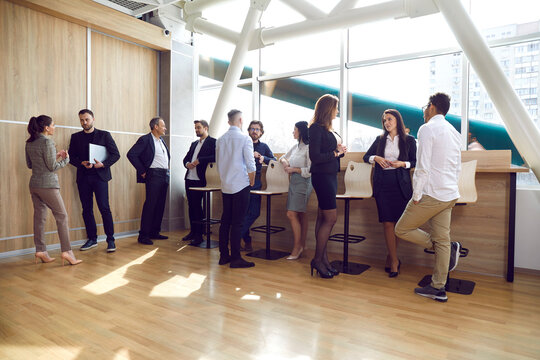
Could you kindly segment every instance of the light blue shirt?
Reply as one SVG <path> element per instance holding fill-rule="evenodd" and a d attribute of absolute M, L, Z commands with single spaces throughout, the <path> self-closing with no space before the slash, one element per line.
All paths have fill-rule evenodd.
<path fill-rule="evenodd" d="M 240 191 L 250 185 L 248 173 L 256 171 L 254 156 L 253 142 L 249 136 L 242 133 L 240 128 L 236 126 L 230 126 L 229 130 L 216 141 L 216 163 L 222 186 L 221 191 L 227 194 L 234 194 Z"/>

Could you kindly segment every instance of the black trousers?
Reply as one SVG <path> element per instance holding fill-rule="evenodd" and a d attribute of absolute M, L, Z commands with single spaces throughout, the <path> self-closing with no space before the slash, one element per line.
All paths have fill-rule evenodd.
<path fill-rule="evenodd" d="M 105 234 L 107 235 L 107 239 L 114 239 L 114 225 L 109 203 L 108 182 L 104 181 L 96 174 L 81 177 L 77 183 L 79 193 L 79 197 L 82 205 L 82 214 L 86 229 L 88 239 L 97 239 L 97 229 L 94 214 L 94 203 L 93 199 L 95 195 L 97 205 L 102 217 Z"/>
<path fill-rule="evenodd" d="M 148 169 L 146 176 L 146 198 L 141 217 L 141 225 L 139 233 L 139 237 L 150 237 L 159 234 L 163 217 L 169 182 L 169 172 L 165 169 Z"/>
<path fill-rule="evenodd" d="M 204 217 L 203 207 L 204 191 L 193 191 L 189 188 L 198 187 L 204 187 L 204 181 L 200 180 L 193 180 L 185 179 L 185 186 L 188 203 L 190 224 L 191 232 L 197 237 L 201 237 L 203 233 L 203 224 L 199 222 L 201 222 Z"/>
<path fill-rule="evenodd" d="M 250 185 L 238 192 L 233 194 L 222 194 L 223 204 L 223 212 L 221 218 L 221 223 L 219 231 L 219 247 L 221 256 L 226 258 L 229 254 L 229 242 L 230 244 L 230 256 L 233 261 L 240 258 L 240 244 L 242 225 L 245 219 L 248 206 L 250 191 Z"/>

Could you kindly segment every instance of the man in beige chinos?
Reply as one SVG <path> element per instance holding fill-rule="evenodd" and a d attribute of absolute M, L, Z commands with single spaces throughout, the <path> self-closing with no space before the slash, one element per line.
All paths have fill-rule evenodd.
<path fill-rule="evenodd" d="M 450 234 L 451 212 L 459 196 L 458 181 L 461 168 L 461 137 L 459 133 L 445 118 L 450 106 L 450 97 L 443 93 L 436 93 L 430 97 L 428 103 L 423 109 L 425 124 L 421 126 L 418 132 L 418 139 L 417 162 L 413 177 L 413 195 L 395 228 L 396 236 L 419 245 L 435 252 L 435 263 L 431 283 L 422 288 L 416 288 L 414 293 L 446 303 L 447 299 L 445 288 L 448 272 L 455 268 L 459 257 L 460 242 L 450 242 Z M 431 227 L 431 234 L 418 228 L 428 221 Z"/>

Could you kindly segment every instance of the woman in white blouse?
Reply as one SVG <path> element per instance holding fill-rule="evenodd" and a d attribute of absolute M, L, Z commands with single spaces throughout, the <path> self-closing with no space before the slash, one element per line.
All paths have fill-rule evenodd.
<path fill-rule="evenodd" d="M 412 196 L 412 187 L 410 171 L 416 164 L 416 140 L 411 136 L 406 134 L 405 128 L 401 114 L 396 109 L 388 109 L 383 112 L 382 120 L 383 134 L 377 137 L 363 158 L 364 162 L 375 164 L 373 179 L 373 195 L 376 200 L 379 218 L 379 222 L 383 224 L 384 232 L 388 253 L 384 270 L 389 273 L 389 277 L 396 277 L 399 273 L 401 263 L 397 256 L 397 249 L 398 239 L 395 235 L 394 226 L 401 216 L 409 200 Z"/>
<path fill-rule="evenodd" d="M 304 121 L 296 122 L 293 133 L 294 137 L 298 142 L 284 155 L 278 160 L 284 165 L 285 171 L 291 175 L 290 177 L 287 204 L 287 216 L 290 221 L 294 236 L 294 247 L 290 255 L 287 259 L 292 260 L 298 259 L 305 247 L 308 225 L 308 220 L 306 214 L 307 206 L 312 189 L 310 169 L 311 163 L 309 156 L 308 122 Z"/>

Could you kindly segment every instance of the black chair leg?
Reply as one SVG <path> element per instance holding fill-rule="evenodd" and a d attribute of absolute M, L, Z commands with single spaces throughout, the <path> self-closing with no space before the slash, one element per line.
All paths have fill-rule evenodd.
<path fill-rule="evenodd" d="M 208 249 L 212 249 L 218 247 L 219 245 L 218 241 L 211 240 L 211 233 L 210 229 L 212 222 L 211 215 L 210 192 L 205 192 L 204 204 L 205 216 L 204 223 L 206 230 L 206 239 L 198 245 L 193 245 L 198 247 Z"/>
<path fill-rule="evenodd" d="M 266 248 L 254 251 L 246 254 L 248 256 L 268 260 L 276 260 L 289 255 L 290 253 L 276 250 L 272 250 L 270 247 L 270 235 L 274 233 L 280 232 L 284 230 L 284 228 L 271 225 L 271 194 L 266 196 L 267 201 L 266 208 L 266 225 L 250 229 L 257 232 L 262 232 L 266 234 Z"/>
<path fill-rule="evenodd" d="M 344 229 L 344 241 L 343 261 L 336 260 L 331 262 L 332 266 L 342 273 L 353 275 L 359 275 L 371 267 L 369 265 L 351 262 L 348 261 L 349 230 L 349 220 L 350 206 L 349 199 L 345 199 Z"/>

